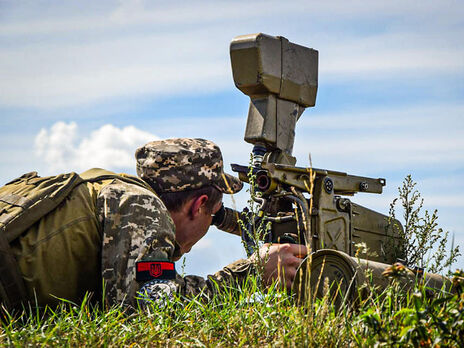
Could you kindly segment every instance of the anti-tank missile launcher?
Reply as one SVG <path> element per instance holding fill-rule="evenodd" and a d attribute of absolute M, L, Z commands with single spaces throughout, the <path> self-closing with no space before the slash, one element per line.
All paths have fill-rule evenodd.
<path fill-rule="evenodd" d="M 245 223 L 246 229 L 241 230 L 236 222 L 237 214 L 226 208 L 216 222 L 219 228 L 242 236 L 249 254 L 256 250 L 257 244 L 253 228 L 269 224 L 270 228 L 259 237 L 264 241 L 278 243 L 287 242 L 305 244 L 313 254 L 302 263 L 300 274 L 295 282 L 294 290 L 303 296 L 310 287 L 313 293 L 321 295 L 319 285 L 322 277 L 314 276 L 316 272 L 324 277 L 323 282 L 336 283 L 338 288 L 351 293 L 356 286 L 361 286 L 363 281 L 359 274 L 369 268 L 378 276 L 377 284 L 382 288 L 386 284 L 379 276 L 402 255 L 397 255 L 396 244 L 404 242 L 400 239 L 402 227 L 399 221 L 355 203 L 348 198 L 359 192 L 380 194 L 386 183 L 385 179 L 350 175 L 343 172 L 323 169 L 296 167 L 296 158 L 292 156 L 296 124 L 306 108 L 315 106 L 318 83 L 318 51 L 289 42 L 286 38 L 270 36 L 261 33 L 235 37 L 230 44 L 230 52 L 233 76 L 236 87 L 250 97 L 250 103 L 244 140 L 253 145 L 251 166 L 231 165 L 242 181 L 250 183 L 250 175 L 258 193 L 252 197 L 259 205 L 259 210 L 251 223 Z M 434 274 L 426 279 L 434 288 L 440 288 L 446 279 Z M 419 272 L 410 270 L 407 283 L 410 287 Z M 363 249 L 355 248 L 358 243 L 363 243 Z M 313 272 L 305 272 L 309 263 Z M 307 274 L 310 279 L 302 280 Z"/>

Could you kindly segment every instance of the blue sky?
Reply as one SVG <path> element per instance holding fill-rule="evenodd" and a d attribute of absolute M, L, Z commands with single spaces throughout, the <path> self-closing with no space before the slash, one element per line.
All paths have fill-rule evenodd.
<path fill-rule="evenodd" d="M 317 49 L 319 53 L 319 86 L 316 106 L 305 111 L 297 125 L 294 152 L 300 166 L 307 166 L 309 152 L 315 167 L 338 170 L 358 175 L 387 178 L 387 186 L 382 195 L 355 195 L 354 201 L 385 213 L 404 177 L 411 173 L 428 209 L 439 209 L 440 226 L 455 234 L 455 242 L 464 248 L 463 208 L 464 182 L 464 4 L 460 1 L 421 2 L 413 1 L 225 1 L 91 1 L 69 2 L 0 0 L 0 185 L 27 171 L 36 170 L 43 175 L 69 171 L 80 171 L 95 166 L 134 174 L 133 151 L 151 139 L 173 137 L 203 137 L 215 141 L 222 148 L 226 163 L 247 163 L 251 146 L 243 141 L 249 99 L 234 87 L 229 62 L 229 42 L 237 35 L 259 32 L 287 37 L 290 41 Z M 207 236 L 187 256 L 185 272 L 205 275 L 244 255 L 238 238 L 211 229 Z M 236 208 L 243 208 L 247 198 L 245 193 L 235 196 Z M 462 257 L 457 266 L 464 267 Z"/>

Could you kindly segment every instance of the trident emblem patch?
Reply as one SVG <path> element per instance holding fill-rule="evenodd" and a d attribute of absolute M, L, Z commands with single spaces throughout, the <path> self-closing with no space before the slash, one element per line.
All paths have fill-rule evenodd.
<path fill-rule="evenodd" d="M 146 281 L 152 279 L 175 279 L 176 275 L 174 263 L 167 261 L 141 261 L 136 263 L 136 281 Z"/>
<path fill-rule="evenodd" d="M 162 273 L 162 268 L 160 263 L 151 263 L 150 265 L 150 269 L 149 271 L 150 275 L 156 278 L 158 278 Z"/>

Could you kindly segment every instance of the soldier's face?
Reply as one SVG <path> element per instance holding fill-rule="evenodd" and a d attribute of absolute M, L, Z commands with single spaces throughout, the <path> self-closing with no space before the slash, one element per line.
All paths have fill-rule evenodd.
<path fill-rule="evenodd" d="M 220 200 L 215 206 L 211 212 L 207 209 L 202 209 L 198 215 L 193 218 L 190 222 L 188 230 L 186 233 L 186 238 L 184 242 L 180 244 L 182 253 L 188 253 L 195 244 L 205 235 L 209 228 L 211 224 L 212 220 L 214 214 L 218 212 L 221 207 L 222 203 Z"/>

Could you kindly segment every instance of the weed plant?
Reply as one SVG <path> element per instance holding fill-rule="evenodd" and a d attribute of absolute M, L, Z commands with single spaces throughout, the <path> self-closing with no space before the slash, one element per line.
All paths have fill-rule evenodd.
<path fill-rule="evenodd" d="M 453 277 L 456 293 L 429 296 L 425 287 L 418 286 L 413 293 L 402 292 L 393 281 L 392 286 L 377 294 L 373 293 L 354 307 L 344 307 L 336 310 L 328 298 L 316 299 L 312 306 L 296 306 L 291 296 L 273 286 L 265 293 L 261 293 L 255 279 L 251 278 L 241 289 L 232 287 L 223 289 L 215 296 L 206 302 L 199 297 L 191 299 L 175 298 L 161 306 L 154 304 L 144 309 L 131 310 L 120 306 L 109 307 L 92 305 L 86 299 L 79 305 L 63 301 L 59 307 L 40 311 L 28 310 L 13 317 L 6 315 L 0 326 L 0 345 L 21 347 L 28 346 L 102 346 L 110 347 L 177 346 L 275 346 L 360 347 L 369 346 L 464 347 L 464 272 L 457 271 Z"/>
<path fill-rule="evenodd" d="M 456 262 L 457 257 L 461 255 L 459 245 L 454 246 L 454 238 L 449 242 L 449 232 L 444 230 L 438 226 L 438 212 L 436 209 L 431 213 L 427 210 L 423 210 L 424 201 L 416 188 L 416 184 L 409 174 L 404 180 L 401 187 L 398 187 L 399 196 L 393 200 L 390 206 L 389 223 L 400 238 L 393 242 L 393 250 L 398 258 L 403 259 L 405 264 L 425 268 L 432 273 L 439 273 L 450 270 L 452 264 Z M 396 223 L 396 210 L 399 205 L 402 212 L 404 230 Z"/>

